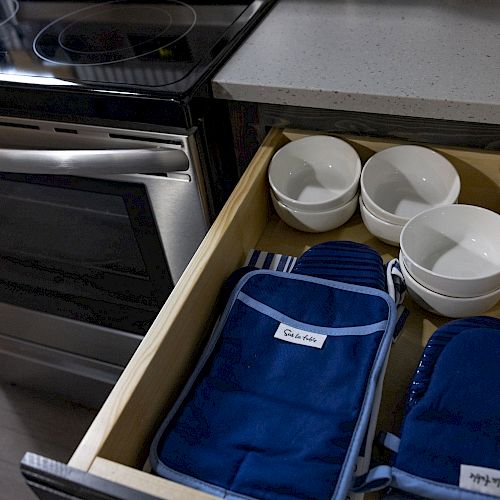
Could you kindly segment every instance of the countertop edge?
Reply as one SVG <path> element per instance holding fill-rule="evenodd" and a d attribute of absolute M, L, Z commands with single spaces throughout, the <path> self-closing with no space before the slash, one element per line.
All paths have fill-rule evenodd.
<path fill-rule="evenodd" d="M 490 124 L 500 124 L 500 104 L 473 102 L 466 102 L 449 99 L 432 99 L 409 96 L 398 96 L 352 93 L 348 93 L 340 91 L 328 91 L 320 89 L 300 89 L 224 82 L 215 78 L 212 82 L 212 87 L 215 98 L 226 100 L 285 105 L 320 109 L 394 115 Z"/>

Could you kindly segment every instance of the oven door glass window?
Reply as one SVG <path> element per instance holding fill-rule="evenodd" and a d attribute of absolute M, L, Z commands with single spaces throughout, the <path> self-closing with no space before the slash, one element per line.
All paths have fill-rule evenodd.
<path fill-rule="evenodd" d="M 172 288 L 173 284 L 145 187 L 141 184 L 65 176 L 47 176 L 15 174 L 0 174 L 0 301 L 65 317 L 144 335 Z"/>

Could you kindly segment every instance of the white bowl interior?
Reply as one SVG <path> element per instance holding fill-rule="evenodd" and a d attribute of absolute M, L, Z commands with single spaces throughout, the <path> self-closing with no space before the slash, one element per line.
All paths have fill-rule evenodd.
<path fill-rule="evenodd" d="M 385 212 L 407 219 L 433 206 L 454 203 L 459 194 L 460 186 L 460 180 L 456 171 L 449 161 L 439 154 L 429 149 L 417 146 L 398 146 L 383 150 L 370 158 L 363 169 L 361 182 L 364 198 L 368 198 Z"/>
<path fill-rule="evenodd" d="M 285 203 L 291 200 L 306 204 L 317 204 L 336 199 L 352 188 L 357 184 L 361 168 L 359 156 L 351 146 L 342 140 L 325 136 L 312 136 L 289 143 L 279 150 L 274 156 L 269 169 L 269 178 L 272 188 L 279 199 Z"/>
<path fill-rule="evenodd" d="M 500 216 L 491 211 L 470 205 L 453 205 L 426 211 L 408 222 L 401 234 L 401 244 L 405 257 L 417 266 L 431 272 L 437 276 L 464 279 L 476 278 L 490 276 L 500 273 Z"/>

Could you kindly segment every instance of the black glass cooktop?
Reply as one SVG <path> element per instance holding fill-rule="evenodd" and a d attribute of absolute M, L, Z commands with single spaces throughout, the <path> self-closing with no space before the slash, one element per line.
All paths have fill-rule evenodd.
<path fill-rule="evenodd" d="M 0 0 L 0 85 L 11 83 L 59 87 L 63 86 L 85 88 L 183 96 L 197 88 L 218 66 L 271 4 L 273 0 L 240 0 L 211 2 L 200 0 L 127 1 L 123 0 L 99 1 L 72 1 Z"/>

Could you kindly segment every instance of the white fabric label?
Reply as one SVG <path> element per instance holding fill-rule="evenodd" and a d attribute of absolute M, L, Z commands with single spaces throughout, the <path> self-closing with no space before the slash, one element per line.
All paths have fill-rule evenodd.
<path fill-rule="evenodd" d="M 461 464 L 460 469 L 460 474 L 459 485 L 460 487 L 468 490 L 487 494 L 500 497 L 500 470 L 497 470 L 489 468 Z"/>
<path fill-rule="evenodd" d="M 314 333 L 296 328 L 282 323 L 280 323 L 274 335 L 274 337 L 288 342 L 321 349 L 328 335 Z"/>

